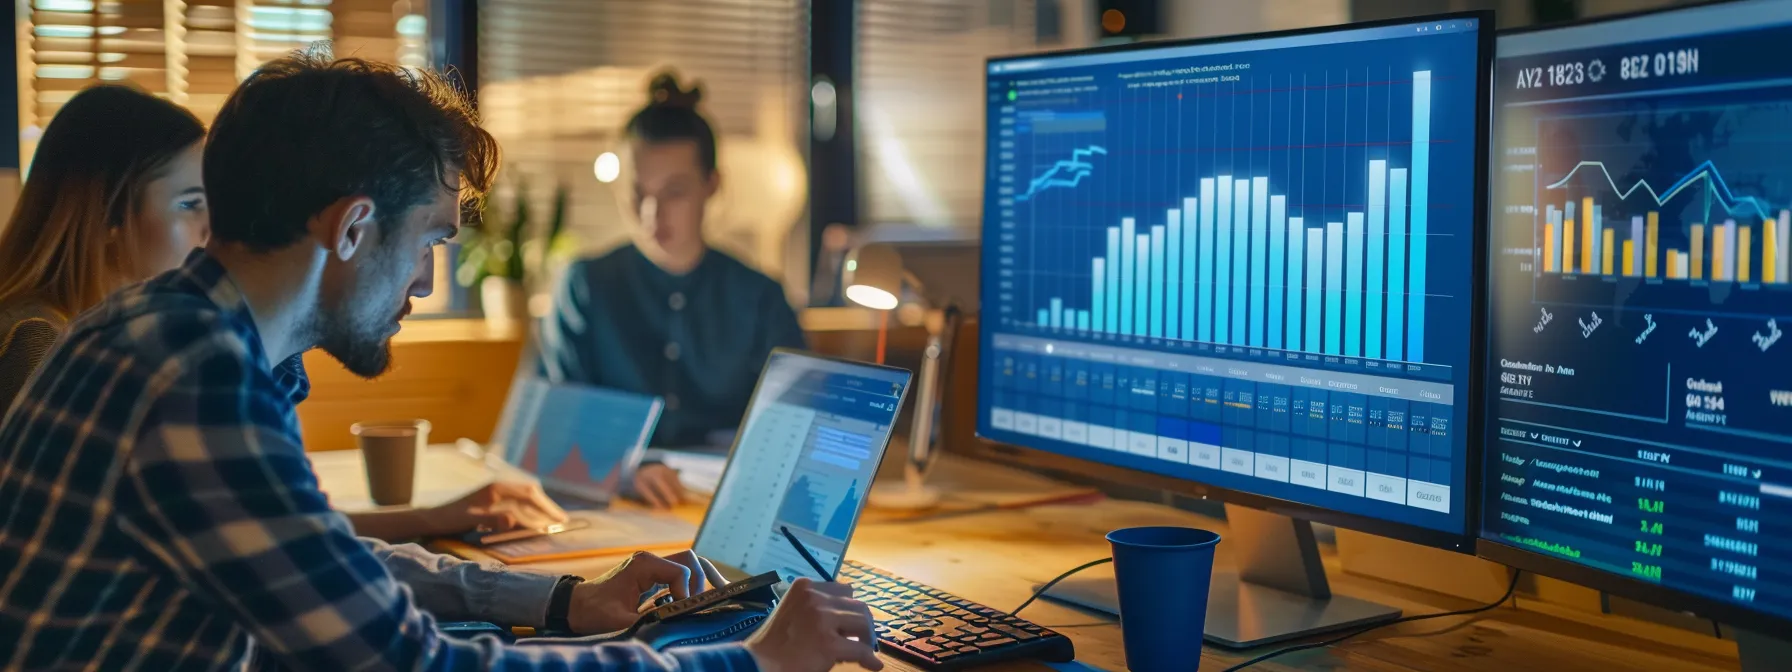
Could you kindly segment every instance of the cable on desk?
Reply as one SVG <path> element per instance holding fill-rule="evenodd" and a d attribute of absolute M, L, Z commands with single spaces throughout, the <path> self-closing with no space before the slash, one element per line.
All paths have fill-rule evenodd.
<path fill-rule="evenodd" d="M 1042 595 L 1061 581 L 1079 572 L 1089 568 L 1112 562 L 1112 558 L 1108 557 L 1085 563 L 1063 573 L 1052 579 L 1033 592 L 1031 596 L 1020 605 L 1010 612 L 1010 615 L 1017 615 L 1024 609 L 1035 601 Z"/>
<path fill-rule="evenodd" d="M 1270 652 L 1225 669 L 1223 672 L 1235 672 L 1267 660 L 1298 651 L 1328 647 L 1378 629 L 1409 622 L 1456 616 L 1471 615 L 1491 610 L 1503 604 L 1513 597 L 1523 570 L 1514 571 L 1512 579 L 1505 594 L 1496 601 L 1478 607 L 1455 611 L 1404 617 L 1388 622 L 1360 628 L 1343 635 L 1321 641 L 1287 647 Z"/>

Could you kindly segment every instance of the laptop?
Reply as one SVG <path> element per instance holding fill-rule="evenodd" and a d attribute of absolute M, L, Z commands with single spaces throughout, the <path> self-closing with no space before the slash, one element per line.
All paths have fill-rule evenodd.
<path fill-rule="evenodd" d="M 508 464 L 539 479 L 544 490 L 561 506 L 570 509 L 601 508 L 613 500 L 636 471 L 664 407 L 661 398 L 572 383 L 551 383 L 536 377 L 519 376 L 513 383 L 505 408 L 487 450 L 502 455 Z"/>
<path fill-rule="evenodd" d="M 755 389 L 693 546 L 696 553 L 710 560 L 727 580 L 734 581 L 776 570 L 786 582 L 797 577 L 821 579 L 780 532 L 786 525 L 829 572 L 837 573 L 864 506 L 870 485 L 891 439 L 892 429 L 910 384 L 911 373 L 902 369 L 831 358 L 781 347 L 770 355 Z"/>

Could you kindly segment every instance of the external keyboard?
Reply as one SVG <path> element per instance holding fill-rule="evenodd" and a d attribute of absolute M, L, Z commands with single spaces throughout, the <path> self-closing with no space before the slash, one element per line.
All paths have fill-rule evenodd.
<path fill-rule="evenodd" d="M 847 561 L 838 578 L 854 585 L 855 597 L 871 606 L 877 619 L 876 633 L 883 650 L 927 670 L 960 670 L 1014 659 L 1032 659 L 1065 663 L 1075 659 L 1073 644 L 1067 637 L 1020 618 L 857 562 Z"/>

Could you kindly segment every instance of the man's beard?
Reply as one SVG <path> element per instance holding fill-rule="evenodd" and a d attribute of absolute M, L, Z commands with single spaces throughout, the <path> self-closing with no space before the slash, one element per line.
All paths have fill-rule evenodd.
<path fill-rule="evenodd" d="M 383 330 L 358 333 L 354 330 L 327 327 L 320 345 L 321 349 L 336 359 L 350 372 L 360 377 L 370 379 L 382 375 L 390 368 L 391 360 L 390 341 L 384 337 Z"/>
<path fill-rule="evenodd" d="M 390 368 L 391 358 L 389 334 L 391 316 L 371 316 L 358 311 L 356 297 L 338 296 L 326 304 L 318 317 L 318 347 L 337 360 L 352 373 L 363 378 L 373 378 L 383 374 Z"/>
<path fill-rule="evenodd" d="M 337 360 L 350 372 L 363 378 L 373 378 L 383 374 L 390 368 L 391 358 L 390 344 L 384 324 L 356 324 L 353 318 L 334 320 L 326 320 L 319 344 L 320 348 Z"/>

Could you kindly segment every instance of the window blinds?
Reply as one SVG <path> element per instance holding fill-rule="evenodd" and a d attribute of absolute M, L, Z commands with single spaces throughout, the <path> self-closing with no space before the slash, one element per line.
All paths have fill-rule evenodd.
<path fill-rule="evenodd" d="M 487 126 L 504 147 L 507 170 L 525 177 L 543 212 L 554 182 L 569 188 L 568 228 L 589 251 L 615 245 L 628 235 L 618 203 L 626 201 L 627 172 L 610 185 L 597 181 L 593 164 L 601 153 L 617 150 L 621 127 L 646 100 L 646 83 L 663 68 L 675 69 L 686 85 L 699 80 L 705 90 L 701 109 L 718 133 L 723 190 L 709 206 L 707 232 L 714 243 L 774 276 L 782 270 L 784 238 L 801 219 L 805 200 L 802 153 L 806 146 L 809 0 L 508 0 L 483 3 L 480 23 L 481 112 Z"/>
<path fill-rule="evenodd" d="M 241 77 L 263 62 L 319 40 L 335 40 L 337 53 L 420 65 L 427 0 L 20 0 L 21 122 L 27 145 L 65 102 L 81 89 L 98 82 L 129 82 L 190 108 L 208 121 Z"/>

